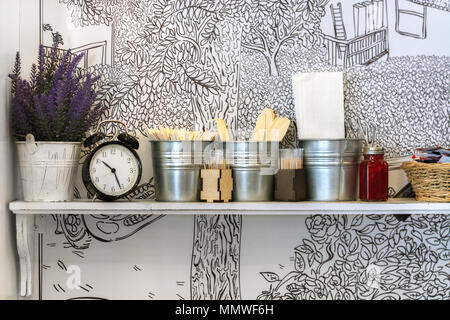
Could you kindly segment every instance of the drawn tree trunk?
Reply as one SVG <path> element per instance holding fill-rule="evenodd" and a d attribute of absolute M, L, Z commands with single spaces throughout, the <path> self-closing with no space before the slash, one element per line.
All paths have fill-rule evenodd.
<path fill-rule="evenodd" d="M 191 268 L 191 299 L 196 300 L 214 300 L 219 299 L 228 300 L 241 299 L 240 284 L 240 246 L 242 219 L 241 215 L 196 215 L 194 218 L 194 238 Z"/>
<path fill-rule="evenodd" d="M 219 35 L 218 40 L 208 49 L 207 60 L 207 64 L 211 66 L 212 71 L 215 76 L 215 81 L 222 89 L 220 94 L 213 96 L 214 100 L 210 104 L 212 126 L 215 126 L 215 118 L 224 118 L 229 128 L 233 130 L 237 129 L 238 116 L 239 86 L 241 63 L 241 42 L 242 28 L 238 21 L 232 19 L 228 19 L 218 24 Z M 208 105 L 207 101 L 202 101 L 203 105 Z"/>
<path fill-rule="evenodd" d="M 240 287 L 240 245 L 242 216 L 238 215 L 195 215 L 193 248 L 191 270 L 191 299 L 198 300 L 210 300 L 223 299 L 228 300 L 241 298 Z M 239 96 L 241 36 L 242 28 L 236 20 L 228 19 L 218 25 L 220 43 L 214 43 L 207 52 L 207 65 L 210 65 L 213 72 L 217 76 L 215 80 L 223 90 L 220 95 L 215 95 L 210 111 L 209 120 L 213 122 L 218 117 L 226 119 L 230 128 L 237 129 L 237 107 Z M 202 101 L 202 105 L 208 105 L 206 101 Z"/>

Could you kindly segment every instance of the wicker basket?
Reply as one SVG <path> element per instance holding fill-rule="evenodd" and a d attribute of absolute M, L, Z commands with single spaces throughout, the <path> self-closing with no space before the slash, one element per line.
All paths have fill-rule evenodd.
<path fill-rule="evenodd" d="M 399 167 L 406 172 L 408 179 L 411 184 L 416 195 L 416 199 L 419 201 L 438 202 L 450 202 L 450 163 L 424 163 L 411 161 L 409 162 L 405 162 Z"/>

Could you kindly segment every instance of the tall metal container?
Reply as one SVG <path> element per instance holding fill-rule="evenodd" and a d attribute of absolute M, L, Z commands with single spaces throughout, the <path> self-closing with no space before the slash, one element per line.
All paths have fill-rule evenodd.
<path fill-rule="evenodd" d="M 358 179 L 359 167 L 361 160 L 363 140 L 359 139 L 340 139 L 336 140 L 299 140 L 299 147 L 304 149 L 304 165 L 306 176 L 307 191 L 306 194 L 307 200 L 318 201 L 335 201 L 356 200 L 358 193 Z"/>
<path fill-rule="evenodd" d="M 204 141 L 151 141 L 151 147 L 156 200 L 160 201 L 177 202 L 191 202 L 200 200 L 200 191 L 201 187 L 200 176 L 200 170 L 202 166 L 202 159 L 203 151 L 210 142 Z"/>
<path fill-rule="evenodd" d="M 227 163 L 231 164 L 233 172 L 233 201 L 273 201 L 274 175 L 278 165 L 278 154 L 279 146 L 278 142 L 244 142 L 237 141 L 226 143 L 226 153 Z"/>

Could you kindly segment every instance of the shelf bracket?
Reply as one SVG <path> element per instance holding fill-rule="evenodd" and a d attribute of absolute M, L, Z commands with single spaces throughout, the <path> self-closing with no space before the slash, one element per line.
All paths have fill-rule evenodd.
<path fill-rule="evenodd" d="M 33 263 L 35 236 L 35 216 L 26 214 L 16 214 L 16 226 L 17 248 L 19 257 L 20 273 L 20 295 L 23 297 L 28 297 L 32 295 Z"/>

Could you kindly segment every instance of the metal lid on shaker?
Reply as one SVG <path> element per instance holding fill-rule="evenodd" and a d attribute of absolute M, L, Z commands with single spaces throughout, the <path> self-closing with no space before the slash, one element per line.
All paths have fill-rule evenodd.
<path fill-rule="evenodd" d="M 384 149 L 380 147 L 371 145 L 365 145 L 363 148 L 363 153 L 367 155 L 381 155 L 385 153 Z"/>

